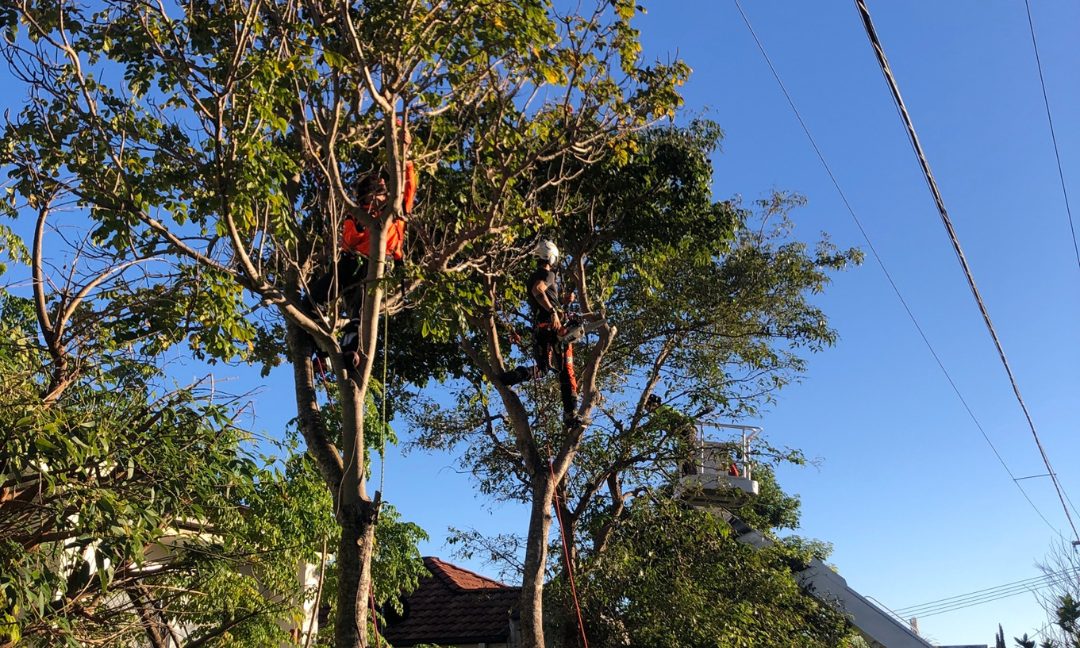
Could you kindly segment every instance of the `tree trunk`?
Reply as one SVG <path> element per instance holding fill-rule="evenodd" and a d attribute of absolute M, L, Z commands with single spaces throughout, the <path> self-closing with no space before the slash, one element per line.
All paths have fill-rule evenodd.
<path fill-rule="evenodd" d="M 376 353 L 378 327 L 383 295 L 382 284 L 384 261 L 382 255 L 371 254 L 360 318 L 358 351 L 360 363 L 358 368 L 346 367 L 340 354 L 335 354 L 332 359 L 339 386 L 344 471 L 336 501 L 337 518 L 342 530 L 338 553 L 339 579 L 337 598 L 338 607 L 335 628 L 335 647 L 340 648 L 359 648 L 367 645 L 366 626 L 371 578 L 370 568 L 380 493 L 373 502 L 366 493 L 365 470 L 364 406 Z M 370 228 L 370 251 L 383 251 L 387 225 Z"/>
<path fill-rule="evenodd" d="M 335 646 L 351 648 L 366 646 L 366 624 L 368 609 L 368 595 L 371 589 L 370 561 L 373 549 L 377 504 L 361 500 L 349 507 L 342 506 L 338 516 L 342 529 L 337 555 L 339 578 L 337 593 L 337 614 L 335 624 Z"/>
<path fill-rule="evenodd" d="M 533 476 L 532 497 L 532 504 L 526 548 L 520 605 L 522 648 L 545 648 L 543 621 L 543 593 L 549 533 L 551 526 L 551 510 L 554 485 L 546 471 L 536 471 Z"/>
<path fill-rule="evenodd" d="M 307 451 L 314 459 L 333 496 L 336 518 L 342 530 L 336 556 L 339 572 L 335 629 L 335 645 L 339 648 L 360 648 L 367 645 L 366 626 L 371 579 L 370 568 L 378 506 L 366 494 L 364 467 L 364 402 L 375 341 L 373 337 L 361 341 L 362 364 L 359 372 L 345 367 L 339 353 L 331 353 L 331 360 L 338 383 L 341 424 L 341 451 L 331 443 L 320 417 L 310 359 L 312 348 L 310 338 L 292 322 L 287 322 L 294 374 L 299 426 L 307 444 Z M 370 330 L 377 323 L 378 307 L 374 306 L 363 313 Z M 367 297 L 374 302 L 381 295 L 373 294 L 381 291 L 372 290 Z"/>
<path fill-rule="evenodd" d="M 290 361 L 293 366 L 294 378 L 294 393 L 296 402 L 298 427 L 305 440 L 307 453 L 312 457 L 327 487 L 335 494 L 341 483 L 343 467 L 339 451 L 330 441 L 321 417 L 315 385 L 316 380 L 310 359 L 314 351 L 314 346 L 309 335 L 295 323 L 286 318 L 286 330 Z"/>
<path fill-rule="evenodd" d="M 576 521 L 566 504 L 565 482 L 559 494 L 560 500 L 558 504 L 563 525 L 559 531 L 562 537 L 560 541 L 565 541 L 568 557 L 565 553 L 559 558 L 563 568 L 563 576 L 567 592 L 563 605 L 561 634 L 562 640 L 560 644 L 562 648 L 583 648 L 582 637 L 582 631 L 578 621 L 577 607 L 571 587 L 571 569 L 576 580 L 579 566 L 576 533 Z M 566 565 L 568 559 L 570 566 Z"/>

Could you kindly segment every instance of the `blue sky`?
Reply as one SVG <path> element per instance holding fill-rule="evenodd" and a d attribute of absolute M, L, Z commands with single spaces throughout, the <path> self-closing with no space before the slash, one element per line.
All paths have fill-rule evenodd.
<path fill-rule="evenodd" d="M 1054 535 L 1022 497 L 951 390 L 876 264 L 869 257 L 862 269 L 840 276 L 821 301 L 842 336 L 836 347 L 814 358 L 805 382 L 782 395 L 776 407 L 759 421 L 774 442 L 792 445 L 824 460 L 819 469 L 784 470 L 780 482 L 803 498 L 803 533 L 835 543 L 833 561 L 853 586 L 895 609 L 1035 576 Z M 975 274 L 1052 461 L 1067 492 L 1076 493 L 1078 346 L 1072 338 L 1079 316 L 1080 279 L 1058 179 L 1022 1 L 954 1 L 946 2 L 869 3 L 874 20 Z M 909 304 L 982 425 L 1017 477 L 1046 472 L 966 286 L 852 3 L 746 2 L 746 10 L 852 204 Z M 753 198 L 774 187 L 802 192 L 810 202 L 796 217 L 806 237 L 826 229 L 838 244 L 865 246 L 731 2 L 653 3 L 641 25 L 648 52 L 659 57 L 675 51 L 695 69 L 685 94 L 689 108 L 707 110 L 727 131 L 723 154 L 716 159 L 716 193 Z M 1035 1 L 1033 10 L 1067 182 L 1075 178 L 1080 160 L 1080 132 L 1074 119 L 1080 98 L 1075 82 L 1077 44 L 1069 29 L 1080 17 L 1076 3 Z M 1040 629 L 1046 619 L 1031 594 L 919 621 L 924 634 L 942 643 L 991 642 L 998 621 L 1015 636 Z M 1067 536 L 1070 530 L 1048 479 L 1023 481 L 1040 511 Z"/>
<path fill-rule="evenodd" d="M 939 369 L 870 255 L 862 268 L 840 275 L 820 301 L 841 335 L 837 346 L 813 358 L 805 382 L 785 391 L 772 411 L 757 420 L 773 443 L 801 448 L 821 466 L 782 470 L 781 484 L 803 499 L 802 534 L 834 543 L 833 562 L 854 588 L 896 609 L 1041 575 L 1035 563 L 1044 559 L 1055 536 L 1012 483 Z M 1080 318 L 1080 279 L 1054 161 L 1024 9 L 1020 1 L 870 2 L 869 6 L 967 254 L 1048 452 L 1067 492 L 1080 494 L 1076 463 L 1080 348 L 1070 336 Z M 1046 472 L 957 263 L 851 2 L 747 2 L 743 5 L 893 278 L 988 435 L 1018 478 Z M 685 90 L 686 110 L 716 119 L 727 133 L 716 163 L 716 196 L 761 197 L 773 189 L 797 190 L 810 200 L 794 217 L 806 239 L 827 230 L 839 246 L 865 245 L 763 61 L 731 1 L 648 2 L 649 14 L 639 21 L 647 57 L 683 57 L 695 70 Z M 448 457 L 414 455 L 389 459 L 386 495 L 434 535 L 428 551 L 448 554 L 439 537 L 447 524 L 496 531 L 526 527 L 527 512 L 507 505 L 488 510 Z M 1080 173 L 1080 130 L 1073 119 L 1080 99 L 1074 79 L 1078 45 L 1067 27 L 1080 21 L 1080 5 L 1059 1 L 1035 3 L 1034 14 L 1067 181 Z M 991 643 L 999 622 L 1011 636 L 1042 629 L 1047 618 L 1031 594 L 919 620 L 924 635 L 939 643 Z M 1023 481 L 1038 509 L 1066 536 L 1070 530 L 1048 479 Z"/>
<path fill-rule="evenodd" d="M 799 447 L 821 465 L 780 471 L 781 485 L 803 498 L 802 534 L 834 543 L 833 562 L 853 587 L 895 609 L 1036 576 L 1055 536 L 1011 482 L 933 360 L 873 259 L 861 267 L 839 276 L 820 301 L 841 335 L 837 346 L 813 358 L 805 381 L 782 392 L 776 407 L 751 423 L 763 426 L 771 443 Z M 975 274 L 1061 483 L 1080 502 L 1078 411 L 1080 348 L 1073 338 L 1080 316 L 1080 280 L 1051 145 L 1022 1 L 970 0 L 903 2 L 873 0 L 870 9 Z M 745 0 L 744 6 L 861 220 L 927 335 L 986 431 L 1016 476 L 1043 474 L 1044 468 L 959 269 L 851 2 L 789 2 Z M 827 230 L 839 246 L 865 246 L 730 0 L 648 2 L 649 13 L 639 21 L 647 57 L 683 57 L 695 71 L 685 90 L 687 111 L 716 119 L 727 133 L 716 161 L 716 197 L 759 198 L 774 189 L 796 190 L 810 201 L 793 215 L 805 239 Z M 392 451 L 387 461 L 385 498 L 433 535 L 423 553 L 451 557 L 444 540 L 449 525 L 492 532 L 525 531 L 528 511 L 516 506 L 491 506 L 477 495 L 468 477 L 457 472 L 453 456 Z M 1035 19 L 1067 182 L 1080 175 L 1079 87 L 1075 83 L 1080 5 L 1064 0 L 1034 0 Z M 1010 637 L 1042 628 L 1046 617 L 1032 595 L 1028 594 L 919 621 L 923 634 L 940 643 L 990 643 L 1000 621 Z M 254 427 L 275 435 L 289 415 L 289 376 L 276 372 L 266 382 L 247 369 L 224 369 L 220 374 L 235 376 L 235 391 L 262 386 L 254 404 Z M 1071 533 L 1048 479 L 1023 481 L 1038 509 L 1064 535 Z"/>

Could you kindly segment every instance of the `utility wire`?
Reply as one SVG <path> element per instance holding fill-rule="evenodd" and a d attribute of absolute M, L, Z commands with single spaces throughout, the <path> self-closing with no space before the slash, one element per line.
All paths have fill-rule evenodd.
<path fill-rule="evenodd" d="M 1076 576 L 1080 568 L 1072 568 L 1026 579 L 916 605 L 897 609 L 894 613 L 905 617 L 914 616 L 924 616 L 929 612 L 948 609 L 965 607 L 999 599 L 1065 582 L 1069 579 Z"/>
<path fill-rule="evenodd" d="M 882 259 L 842 188 L 796 105 L 793 99 L 751 23 L 739 0 L 733 0 L 751 35 L 786 99 L 809 142 L 877 263 L 927 348 L 976 427 L 1012 481 L 1036 513 L 1049 528 L 1060 536 L 1060 532 L 1037 507 L 1008 466 L 962 394 L 954 380 L 919 323 Z"/>
<path fill-rule="evenodd" d="M 1080 536 L 1069 509 L 1061 486 L 1036 429 L 1033 419 L 1023 399 L 1016 380 L 986 306 L 978 289 L 937 185 L 909 114 L 887 61 L 884 50 L 878 38 L 864 0 L 854 0 L 861 15 L 866 32 L 905 126 L 911 143 L 933 197 L 957 258 L 961 265 L 969 287 L 981 313 L 986 327 L 992 338 L 1017 400 L 1024 414 L 1041 457 L 1047 469 L 1077 543 L 1080 544 Z"/>
<path fill-rule="evenodd" d="M 1035 594 L 1039 590 L 1050 586 L 1053 584 L 1044 584 L 1044 585 L 1032 587 L 1024 590 L 1014 592 L 997 597 L 979 601 L 975 601 L 964 605 L 959 605 L 952 607 L 944 608 L 917 615 L 917 618 L 925 618 L 958 611 L 1008 598 L 1027 593 Z"/>
<path fill-rule="evenodd" d="M 1025 4 L 1029 28 L 1038 71 L 1039 79 L 1052 141 L 1065 206 L 1068 217 L 1071 235 L 1078 267 L 1080 267 L 1080 247 L 1077 243 L 1077 237 L 1067 189 L 1062 166 L 1061 158 L 1048 97 L 1042 64 L 1034 27 L 1030 0 L 1025 0 Z"/>
<path fill-rule="evenodd" d="M 994 602 L 1026 593 L 1035 594 L 1039 591 L 1053 586 L 1057 584 L 1053 582 L 1047 582 L 1045 583 L 1037 583 L 1024 588 L 1019 588 L 1013 591 L 953 605 L 944 606 L 916 613 L 911 613 L 910 616 L 918 618 L 925 618 L 962 610 Z"/>

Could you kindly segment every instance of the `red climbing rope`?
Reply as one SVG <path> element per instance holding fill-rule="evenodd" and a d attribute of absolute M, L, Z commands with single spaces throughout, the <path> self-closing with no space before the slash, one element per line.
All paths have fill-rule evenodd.
<path fill-rule="evenodd" d="M 555 510 L 559 525 L 565 563 L 570 584 L 576 611 L 578 624 L 584 648 L 588 648 L 588 643 L 584 627 L 583 618 L 578 597 L 572 565 L 570 559 L 569 550 L 559 504 L 559 500 L 556 481 L 552 462 L 549 456 L 549 470 L 554 488 L 553 494 Z"/>
<path fill-rule="evenodd" d="M 322 359 L 317 356 L 316 357 L 312 364 L 313 364 L 325 387 L 329 388 L 330 383 L 331 384 L 327 374 Z"/>
<path fill-rule="evenodd" d="M 374 599 L 373 583 L 369 589 L 369 600 L 372 618 L 371 616 L 375 640 L 374 646 L 381 646 L 381 641 L 378 628 L 378 621 Z"/>

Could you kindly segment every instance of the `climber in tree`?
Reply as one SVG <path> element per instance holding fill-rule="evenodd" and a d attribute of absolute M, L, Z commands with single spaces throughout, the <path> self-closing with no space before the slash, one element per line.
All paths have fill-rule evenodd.
<path fill-rule="evenodd" d="M 365 274 L 368 249 L 368 235 L 357 222 L 354 214 L 348 214 L 344 222 L 341 235 L 340 252 L 337 256 L 336 265 L 332 263 L 328 269 L 310 285 L 307 303 L 311 305 L 322 306 L 328 303 L 333 298 L 335 285 L 338 293 L 346 297 L 346 311 L 352 314 L 358 310 L 350 296 L 356 294 Z M 387 193 L 384 180 L 375 174 L 369 174 L 361 178 L 357 185 L 360 209 L 372 216 L 378 216 L 386 201 Z"/>
<path fill-rule="evenodd" d="M 358 310 L 355 297 L 361 292 L 358 288 L 366 274 L 370 233 L 351 212 L 346 217 L 342 227 L 340 248 L 342 252 L 337 256 L 336 275 L 333 263 L 328 271 L 313 282 L 309 288 L 308 304 L 322 306 L 329 302 L 333 295 L 333 289 L 336 283 L 338 294 L 346 295 L 346 312 L 352 317 Z M 412 214 L 417 186 L 417 177 L 413 161 L 407 160 L 404 169 L 404 185 L 402 189 L 402 217 L 394 219 L 386 238 L 385 254 L 389 260 L 401 261 L 404 256 L 405 221 Z M 387 216 L 386 202 L 388 195 L 385 181 L 378 173 L 370 173 L 361 177 L 356 186 L 357 201 L 361 211 L 374 218 Z M 403 127 L 400 131 L 403 151 L 407 157 L 412 140 L 408 129 Z"/>
<path fill-rule="evenodd" d="M 367 261 L 369 253 L 369 232 L 358 223 L 354 215 L 349 215 L 343 224 L 340 249 L 336 264 L 332 266 L 309 287 L 309 297 L 305 299 L 305 304 L 309 309 L 314 306 L 324 307 L 333 297 L 336 284 L 338 294 L 343 295 L 345 313 L 351 318 L 340 333 L 339 340 L 346 366 L 356 368 L 358 364 L 359 320 L 355 319 L 360 307 L 359 301 L 367 271 Z M 377 217 L 383 213 L 388 193 L 384 180 L 374 173 L 363 177 L 357 185 L 360 209 L 372 216 Z M 405 224 L 404 218 L 397 218 L 391 226 L 387 239 L 385 251 L 388 259 L 400 261 L 403 257 L 403 247 Z M 403 202 L 406 215 L 411 212 L 415 195 L 415 173 L 411 161 L 406 164 L 406 181 Z M 321 364 L 325 358 L 323 353 L 317 360 Z"/>
<path fill-rule="evenodd" d="M 537 259 L 537 266 L 526 282 L 527 298 L 531 313 L 534 365 L 518 367 L 501 375 L 502 384 L 512 386 L 531 378 L 537 379 L 549 371 L 558 372 L 565 425 L 569 427 L 583 424 L 581 417 L 576 413 L 578 398 L 578 387 L 573 365 L 572 345 L 560 343 L 559 334 L 562 324 L 559 313 L 560 305 L 574 302 L 574 294 L 570 291 L 561 303 L 559 296 L 559 282 L 555 269 L 559 256 L 559 250 L 553 242 L 542 239 L 532 253 Z"/>

